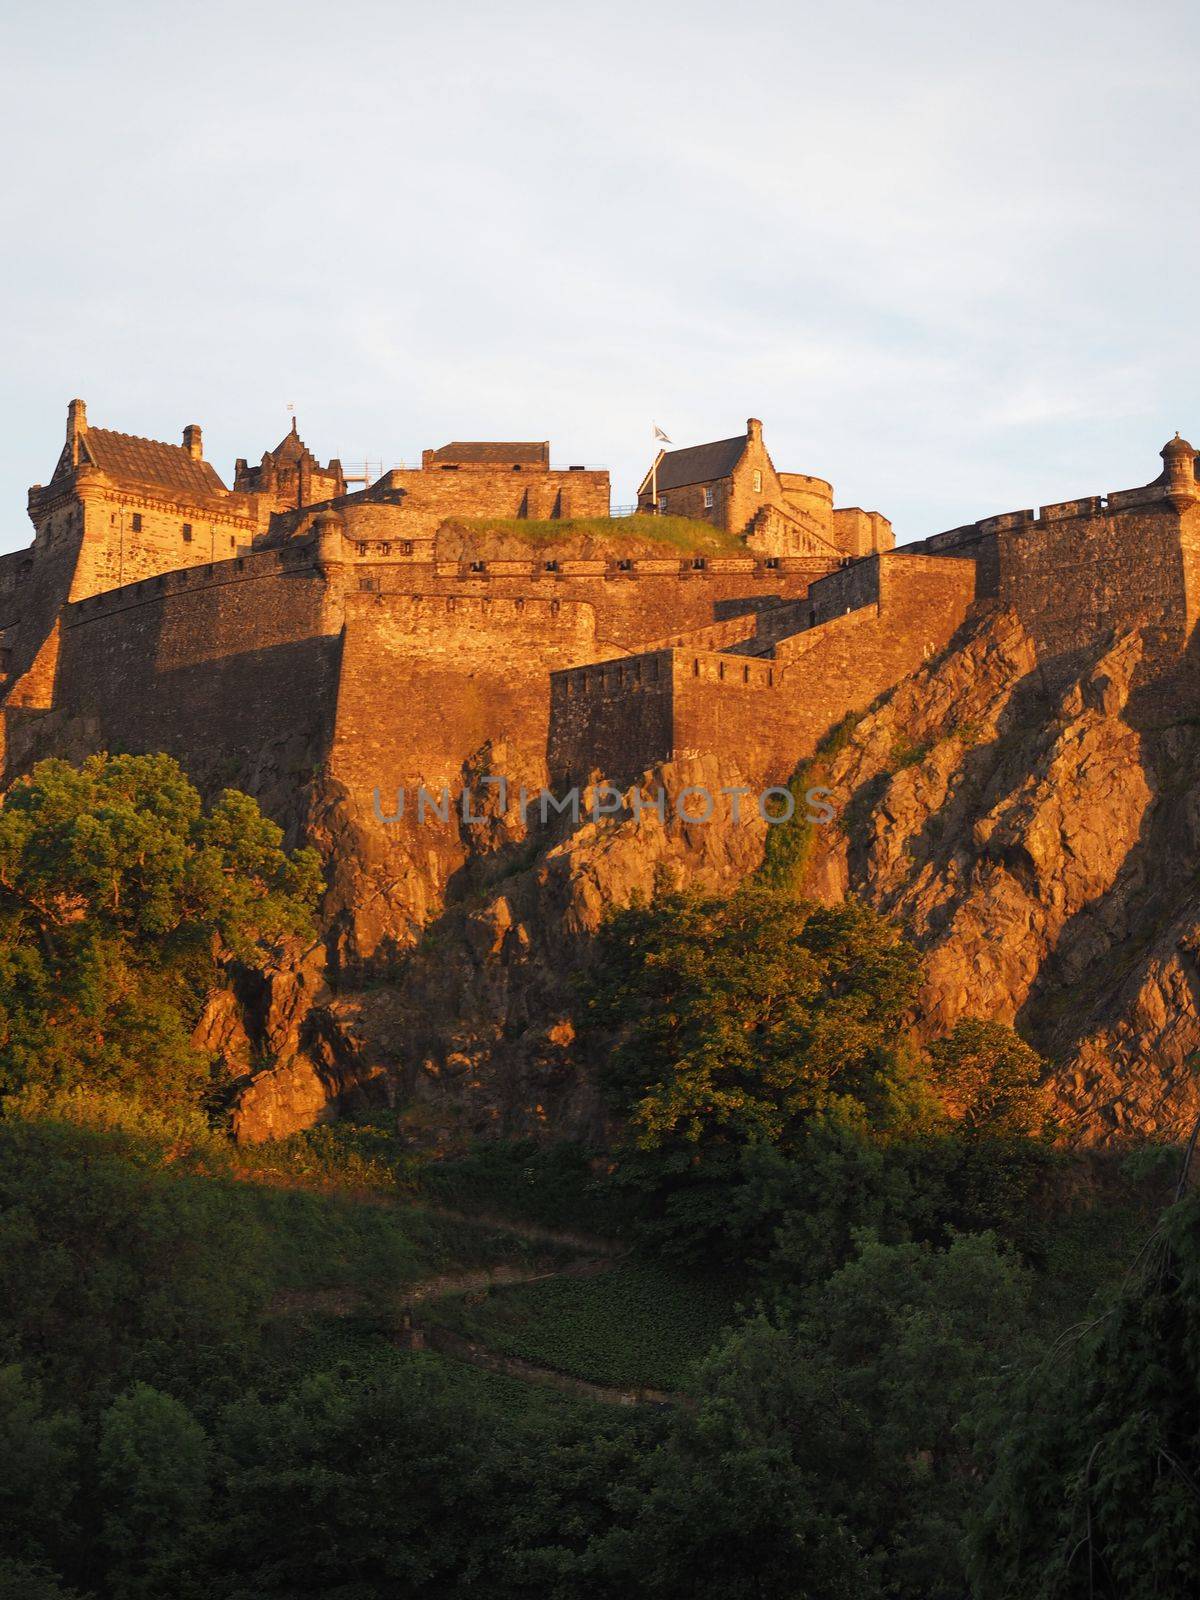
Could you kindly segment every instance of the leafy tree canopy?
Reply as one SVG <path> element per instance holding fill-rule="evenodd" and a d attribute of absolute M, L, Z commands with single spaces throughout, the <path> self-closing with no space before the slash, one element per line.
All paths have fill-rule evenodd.
<path fill-rule="evenodd" d="M 284 852 L 281 832 L 247 795 L 226 789 L 206 813 L 199 795 L 175 761 L 165 755 L 111 756 L 100 754 L 75 767 L 61 760 L 45 760 L 9 791 L 0 810 L 0 1092 L 36 1085 L 56 1089 L 79 1083 L 130 1089 L 159 1104 L 193 1103 L 206 1089 L 209 1064 L 189 1039 L 205 1000 L 229 960 L 257 963 L 284 937 L 313 934 L 311 911 L 320 881 L 314 851 Z"/>
<path fill-rule="evenodd" d="M 589 1021 L 616 1036 L 606 1072 L 609 1085 L 629 1116 L 642 1149 L 765 1141 L 787 1148 L 814 1115 L 854 1120 L 886 1120 L 896 1112 L 896 1095 L 908 1093 L 901 1031 L 919 979 L 918 956 L 887 921 L 852 899 L 834 908 L 817 908 L 769 888 L 749 885 L 727 899 L 673 891 L 615 913 L 604 926 L 589 999 Z"/>
<path fill-rule="evenodd" d="M 1132 1600 L 1182 1600 L 1195 1595 L 1200 1552 L 1200 1434 L 1197 1429 L 1197 1394 L 1200 1390 L 1200 1196 L 1192 1192 L 1168 1211 L 1115 1299 L 1085 1324 L 1068 1332 L 1030 1372 L 1017 1405 L 996 1420 L 998 1464 L 974 1541 L 975 1592 L 983 1600 L 1019 1594 L 1033 1600 L 1070 1600 L 1104 1596 Z"/>
<path fill-rule="evenodd" d="M 985 1132 L 991 1135 L 1037 1135 L 1044 1129 L 1048 1116 L 1047 1098 L 1041 1085 L 1046 1066 L 1041 1057 L 1010 1028 L 998 1022 L 967 1018 L 960 1020 L 949 1035 L 934 1042 L 929 1050 L 931 1070 L 937 1093 L 951 1116 L 969 1133 Z"/>

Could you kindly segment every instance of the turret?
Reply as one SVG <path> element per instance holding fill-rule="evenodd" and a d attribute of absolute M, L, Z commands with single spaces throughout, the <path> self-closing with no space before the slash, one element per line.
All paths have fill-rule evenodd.
<path fill-rule="evenodd" d="M 333 567 L 340 567 L 344 560 L 344 522 L 340 513 L 332 509 L 326 509 L 314 518 L 312 526 L 316 549 L 316 564 L 321 571 L 326 572 Z"/>
<path fill-rule="evenodd" d="M 1181 511 L 1200 499 L 1200 489 L 1197 484 L 1195 469 L 1196 450 L 1177 433 L 1172 440 L 1165 445 L 1160 453 L 1164 463 L 1164 469 L 1159 480 L 1166 487 L 1166 497 L 1176 510 Z"/>

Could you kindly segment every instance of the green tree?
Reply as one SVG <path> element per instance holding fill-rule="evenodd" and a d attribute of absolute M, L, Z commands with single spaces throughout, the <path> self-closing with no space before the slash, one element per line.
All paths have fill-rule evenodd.
<path fill-rule="evenodd" d="M 216 1387 L 234 1382 L 254 1338 L 264 1294 L 261 1262 L 266 1253 L 260 1231 L 249 1225 L 229 1186 L 180 1171 L 125 1131 L 100 1132 L 64 1122 L 0 1120 L 0 1357 L 23 1360 L 57 1393 L 84 1399 L 131 1380 L 190 1383 L 205 1374 Z"/>
<path fill-rule="evenodd" d="M 1008 1370 L 1025 1348 L 1029 1284 L 1025 1271 L 987 1235 L 957 1237 L 945 1251 L 914 1244 L 886 1245 L 864 1236 L 857 1257 L 809 1293 L 796 1316 L 775 1323 L 760 1316 L 737 1331 L 706 1363 L 697 1382 L 700 1424 L 717 1415 L 743 1430 L 746 1442 L 763 1456 L 783 1456 L 809 1486 L 815 1509 L 832 1524 L 842 1523 L 868 1556 L 881 1592 L 910 1600 L 959 1600 L 966 1588 L 962 1542 L 979 1475 L 972 1419 L 1004 1391 Z"/>
<path fill-rule="evenodd" d="M 200 1593 L 199 1560 L 209 1537 L 208 1514 L 212 1473 L 211 1447 L 203 1428 L 178 1400 L 140 1383 L 115 1399 L 101 1420 L 97 1462 L 101 1507 L 101 1542 L 108 1553 L 107 1578 L 113 1600 L 158 1600 L 168 1594 L 181 1600 Z"/>
<path fill-rule="evenodd" d="M 84 1083 L 134 1089 L 144 1098 L 168 1105 L 195 1102 L 208 1089 L 209 1061 L 190 1041 L 206 997 L 220 982 L 228 962 L 258 963 L 279 940 L 312 933 L 311 911 L 320 878 L 313 851 L 284 852 L 281 831 L 243 794 L 227 789 L 206 813 L 196 790 L 169 756 L 95 756 L 78 768 L 58 760 L 44 761 L 10 789 L 0 810 L 0 1091 Z"/>
<path fill-rule="evenodd" d="M 959 1021 L 949 1035 L 934 1042 L 929 1049 L 933 1085 L 951 1117 L 968 1133 L 1027 1136 L 1041 1134 L 1049 1115 L 1048 1099 L 1042 1085 L 1047 1063 L 1009 1027 L 996 1022 L 967 1018 Z"/>
<path fill-rule="evenodd" d="M 39 1382 L 28 1377 L 19 1365 L 13 1364 L 0 1368 L 0 1536 L 8 1556 L 36 1561 L 59 1558 L 78 1532 L 76 1501 L 79 1489 L 82 1430 L 77 1414 L 48 1410 Z"/>
<path fill-rule="evenodd" d="M 591 1541 L 579 1565 L 581 1581 L 571 1593 L 600 1597 L 631 1595 L 666 1600 L 871 1600 L 880 1593 L 852 1530 L 821 1504 L 821 1486 L 808 1472 L 781 1428 L 762 1429 L 740 1409 L 743 1396 L 714 1391 L 703 1396 L 696 1412 L 681 1411 L 664 1443 L 630 1465 L 633 1470 L 611 1490 L 609 1530 Z"/>
<path fill-rule="evenodd" d="M 0 1555 L 0 1600 L 81 1600 L 76 1590 L 65 1588 L 58 1576 L 43 1564 Z"/>
<path fill-rule="evenodd" d="M 749 885 L 727 899 L 673 892 L 617 912 L 602 929 L 588 1003 L 589 1021 L 615 1038 L 604 1075 L 644 1150 L 767 1142 L 793 1148 L 811 1117 L 891 1121 L 911 1089 L 898 1041 L 918 980 L 918 957 L 886 921 L 852 899 L 832 909 L 815 908 L 772 889 Z"/>
<path fill-rule="evenodd" d="M 980 1599 L 1069 1600 L 1118 1595 L 1124 1600 L 1192 1600 L 1200 1567 L 1200 1431 L 1197 1424 L 1197 1395 L 1200 1391 L 1200 1196 L 1191 1193 L 1168 1211 L 1114 1300 L 1060 1340 L 1041 1364 L 1031 1370 L 1016 1404 L 992 1420 L 999 1461 L 973 1539 L 973 1572 Z"/>

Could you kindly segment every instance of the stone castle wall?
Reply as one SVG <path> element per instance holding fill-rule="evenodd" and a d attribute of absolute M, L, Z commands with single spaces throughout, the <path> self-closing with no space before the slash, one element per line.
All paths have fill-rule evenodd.
<path fill-rule="evenodd" d="M 144 752 L 163 750 L 175 756 L 202 782 L 235 782 L 265 792 L 264 761 L 292 760 L 298 788 L 332 728 L 340 639 L 329 613 L 328 586 L 310 562 L 272 553 L 159 576 L 66 606 L 58 630 L 51 693 L 44 695 L 39 716 L 10 709 L 7 743 L 10 773 L 44 754 L 97 750 Z M 291 779 L 274 772 L 268 803 L 287 821 L 295 815 L 285 790 Z"/>
<path fill-rule="evenodd" d="M 541 520 L 609 516 L 610 486 L 607 470 L 579 470 L 448 469 L 436 467 L 393 471 L 385 475 L 381 486 L 400 495 L 399 507 L 407 532 L 432 535 L 447 518 L 481 518 Z"/>
<path fill-rule="evenodd" d="M 937 558 L 953 554 L 976 562 L 979 594 L 1014 610 L 1035 642 L 1045 665 L 1067 673 L 1073 656 L 1108 631 L 1151 627 L 1159 648 L 1175 654 L 1184 649 L 1200 617 L 1200 502 L 1195 497 L 1174 503 L 1165 485 L 1157 482 L 1138 489 L 1088 497 L 1003 514 L 939 534 L 907 549 Z M 840 574 L 813 591 L 837 593 Z"/>
<path fill-rule="evenodd" d="M 781 781 L 831 727 L 850 711 L 859 710 L 943 648 L 966 618 L 975 595 L 973 563 L 963 560 L 886 555 L 861 563 L 865 573 L 852 584 L 847 570 L 846 593 L 860 592 L 862 603 L 774 643 L 772 659 L 754 659 L 725 650 L 674 648 L 606 664 L 557 673 L 552 677 L 550 767 L 558 777 L 581 782 L 594 773 L 624 782 L 661 761 L 712 750 L 732 760 L 747 775 Z"/>

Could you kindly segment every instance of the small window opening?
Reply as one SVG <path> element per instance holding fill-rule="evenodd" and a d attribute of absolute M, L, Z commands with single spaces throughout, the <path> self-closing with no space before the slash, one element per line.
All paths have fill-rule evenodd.
<path fill-rule="evenodd" d="M 182 531 L 184 542 L 190 543 L 193 539 L 193 526 L 189 523 L 182 524 Z"/>

